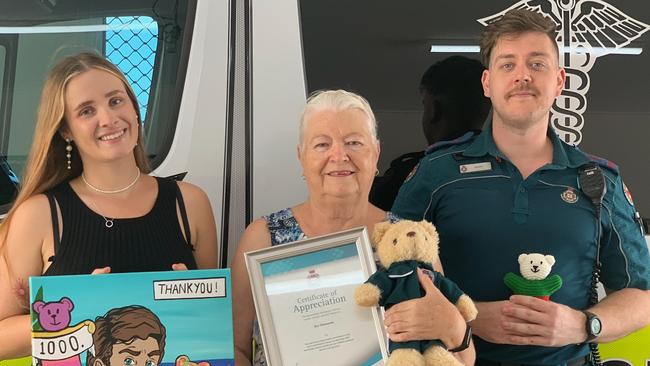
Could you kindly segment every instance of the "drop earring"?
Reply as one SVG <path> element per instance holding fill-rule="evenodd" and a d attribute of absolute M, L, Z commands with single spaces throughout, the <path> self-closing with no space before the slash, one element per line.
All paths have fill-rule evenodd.
<path fill-rule="evenodd" d="M 65 139 L 66 143 L 66 148 L 67 168 L 69 171 L 71 168 L 71 152 L 73 149 L 72 145 L 71 144 L 71 140 L 68 138 Z"/>
<path fill-rule="evenodd" d="M 139 118 L 137 114 L 135 116 L 136 124 L 138 127 L 138 136 L 143 130 L 143 123 L 141 123 Z M 138 142 L 136 138 L 136 142 L 134 148 L 138 146 Z"/>

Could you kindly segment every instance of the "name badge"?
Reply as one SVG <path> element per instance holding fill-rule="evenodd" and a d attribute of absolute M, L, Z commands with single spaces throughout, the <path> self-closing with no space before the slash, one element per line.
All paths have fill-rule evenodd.
<path fill-rule="evenodd" d="M 477 163 L 460 165 L 459 169 L 461 174 L 488 171 L 492 170 L 491 162 L 484 162 L 480 163 Z"/>

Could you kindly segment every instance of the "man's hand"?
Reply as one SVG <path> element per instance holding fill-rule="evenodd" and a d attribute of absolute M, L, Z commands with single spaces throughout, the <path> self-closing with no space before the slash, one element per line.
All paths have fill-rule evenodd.
<path fill-rule="evenodd" d="M 534 297 L 518 295 L 512 295 L 509 301 L 485 302 L 476 304 L 479 311 L 479 317 L 472 323 L 474 334 L 489 342 L 500 344 L 531 345 L 559 347 L 564 345 L 581 343 L 586 339 L 585 318 L 582 313 L 567 306 L 550 301 L 545 301 Z"/>
<path fill-rule="evenodd" d="M 567 306 L 550 301 L 545 301 L 534 297 L 518 295 L 513 295 L 510 299 L 502 308 L 503 321 L 502 326 L 508 336 L 508 343 L 519 345 L 531 345 L 556 347 L 584 342 L 587 337 L 585 326 L 586 320 L 584 314 Z"/>
<path fill-rule="evenodd" d="M 406 301 L 393 306 L 386 312 L 384 321 L 390 340 L 397 342 L 402 342 L 414 340 L 441 339 L 448 348 L 454 348 L 461 343 L 465 329 L 465 322 L 457 309 L 446 299 L 428 276 L 418 269 L 418 276 L 420 283 L 425 291 L 425 295 L 421 298 Z"/>
<path fill-rule="evenodd" d="M 493 302 L 485 302 L 475 303 L 478 310 L 478 317 L 471 323 L 474 334 L 486 341 L 497 344 L 506 344 L 510 343 L 509 338 L 510 336 L 503 326 L 506 319 L 503 313 L 503 307 L 509 301 L 497 301 Z"/>

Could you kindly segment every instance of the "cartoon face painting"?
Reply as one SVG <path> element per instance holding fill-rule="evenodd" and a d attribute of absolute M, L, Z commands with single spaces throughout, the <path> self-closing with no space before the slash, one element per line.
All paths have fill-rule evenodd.
<path fill-rule="evenodd" d="M 132 305 L 110 310 L 103 316 L 97 317 L 95 321 L 96 329 L 93 335 L 93 340 L 96 353 L 87 355 L 87 366 L 158 366 L 163 359 L 166 335 L 166 329 L 157 316 L 147 308 L 136 305 Z"/>
<path fill-rule="evenodd" d="M 120 342 L 113 345 L 112 348 L 112 354 L 109 360 L 109 364 L 113 366 L 155 366 L 160 364 L 162 352 L 160 349 L 158 342 L 154 337 L 149 337 L 145 339 L 136 338 L 129 342 L 125 343 Z"/>
<path fill-rule="evenodd" d="M 191 366 L 234 365 L 232 330 L 232 301 L 230 295 L 230 270 L 211 270 L 197 271 L 173 271 L 130 273 L 117 273 L 109 275 L 34 276 L 29 279 L 29 296 L 24 304 L 30 309 L 28 320 L 31 330 L 31 366 Z"/>

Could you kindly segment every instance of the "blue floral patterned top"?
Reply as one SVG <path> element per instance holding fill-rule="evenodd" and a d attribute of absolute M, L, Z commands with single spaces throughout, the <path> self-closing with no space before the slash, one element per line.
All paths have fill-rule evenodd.
<path fill-rule="evenodd" d="M 288 243 L 300 240 L 307 239 L 307 237 L 300 227 L 292 212 L 291 208 L 287 208 L 263 217 L 265 220 L 270 233 L 272 246 Z M 259 325 L 255 318 L 253 329 L 253 366 L 267 366 Z M 389 211 L 386 214 L 386 220 L 392 223 L 401 220 L 398 216 Z"/>

